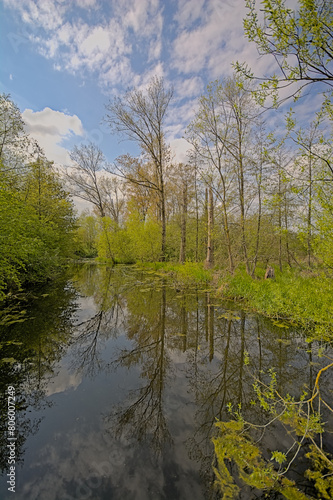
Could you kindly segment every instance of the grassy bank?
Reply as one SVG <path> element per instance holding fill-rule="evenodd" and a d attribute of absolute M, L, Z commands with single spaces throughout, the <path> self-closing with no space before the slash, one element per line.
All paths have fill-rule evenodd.
<path fill-rule="evenodd" d="M 287 270 L 282 273 L 276 270 L 276 278 L 264 280 L 263 277 L 254 280 L 242 270 L 237 270 L 234 276 L 226 278 L 220 285 L 219 294 L 225 298 L 242 301 L 243 305 L 263 314 L 276 319 L 290 321 L 304 328 L 318 337 L 333 340 L 333 283 L 331 278 L 319 273 L 303 273 L 298 270 Z"/>
<path fill-rule="evenodd" d="M 277 270 L 275 279 L 264 279 L 264 269 L 259 270 L 257 278 L 253 279 L 242 269 L 238 269 L 233 276 L 222 273 L 219 269 L 209 270 L 205 269 L 203 264 L 188 262 L 184 264 L 155 262 L 157 263 L 142 263 L 138 265 L 140 269 L 165 275 L 175 287 L 182 289 L 195 285 L 216 290 L 217 295 L 221 298 L 239 301 L 243 307 L 249 309 L 278 320 L 278 324 L 285 326 L 286 322 L 295 324 L 307 330 L 309 335 L 329 340 L 333 340 L 333 280 L 322 273 L 309 272 L 297 270 L 286 270 L 282 273 Z"/>

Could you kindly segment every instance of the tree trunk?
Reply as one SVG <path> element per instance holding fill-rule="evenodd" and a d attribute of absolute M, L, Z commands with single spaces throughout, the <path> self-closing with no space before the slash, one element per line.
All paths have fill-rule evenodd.
<path fill-rule="evenodd" d="M 212 268 L 214 260 L 213 241 L 213 234 L 214 216 L 213 193 L 212 187 L 210 185 L 208 192 L 208 214 L 207 237 L 207 255 L 205 263 L 205 268 Z"/>
<path fill-rule="evenodd" d="M 195 248 L 195 261 L 198 262 L 199 252 L 199 206 L 198 201 L 197 182 L 197 171 L 195 170 L 195 201 L 196 221 L 196 229 Z"/>
<path fill-rule="evenodd" d="M 162 225 L 161 246 L 161 261 L 165 263 L 166 257 L 166 214 L 165 199 L 164 180 L 162 174 L 161 176 L 161 189 L 160 193 L 161 199 L 161 221 Z"/>
<path fill-rule="evenodd" d="M 311 152 L 310 150 L 309 165 L 309 200 L 308 204 L 307 223 L 307 246 L 308 262 L 308 266 L 311 267 L 311 259 L 312 247 L 311 243 L 312 235 L 312 163 Z"/>
<path fill-rule="evenodd" d="M 184 263 L 186 259 L 186 239 L 187 217 L 187 184 L 185 180 L 183 184 L 182 199 L 181 222 L 181 241 L 180 252 L 179 261 L 180 263 Z"/>

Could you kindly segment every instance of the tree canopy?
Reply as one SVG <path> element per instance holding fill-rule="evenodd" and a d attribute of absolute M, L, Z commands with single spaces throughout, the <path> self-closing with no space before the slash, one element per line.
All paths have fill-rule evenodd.
<path fill-rule="evenodd" d="M 311 84 L 319 83 L 329 92 L 333 87 L 333 5 L 331 0 L 299 0 L 297 10 L 288 7 L 286 0 L 264 0 L 260 2 L 260 8 L 257 7 L 255 0 L 246 0 L 247 14 L 244 24 L 245 33 L 248 39 L 256 43 L 259 54 L 273 56 L 279 69 L 279 73 L 262 78 L 255 76 L 246 63 L 236 63 L 236 69 L 247 77 L 261 81 L 260 90 L 257 94 L 262 102 L 268 94 L 273 95 L 275 105 L 279 102 L 278 90 L 285 88 L 298 83 L 291 91 L 291 95 L 298 97 L 304 88 Z"/>
<path fill-rule="evenodd" d="M 1 147 L 0 170 L 0 299 L 5 292 L 19 289 L 26 283 L 40 283 L 50 278 L 72 251 L 72 236 L 75 220 L 73 203 L 65 189 L 61 179 L 54 170 L 52 163 L 47 160 L 41 149 L 35 144 L 31 150 L 32 140 L 24 133 L 24 123 L 17 107 L 7 95 L 2 95 L 0 101 L 0 135 Z"/>

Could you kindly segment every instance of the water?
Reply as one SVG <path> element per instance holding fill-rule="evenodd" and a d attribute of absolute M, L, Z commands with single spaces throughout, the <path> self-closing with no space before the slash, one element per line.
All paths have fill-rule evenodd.
<path fill-rule="evenodd" d="M 6 432 L 8 403 L 6 390 L 11 385 L 16 395 L 15 462 L 15 500 L 125 499 L 130 500 L 195 500 L 222 497 L 213 486 L 214 451 L 211 439 L 216 419 L 228 420 L 227 403 L 237 408 L 240 403 L 245 416 L 254 423 L 264 422 L 265 418 L 258 406 L 252 404 L 254 378 L 268 380 L 268 370 L 273 367 L 277 375 L 278 391 L 299 397 L 305 385 L 312 391 L 318 370 L 328 363 L 326 356 L 332 357 L 330 346 L 306 342 L 303 332 L 238 309 L 236 305 L 217 300 L 210 291 L 191 289 L 184 293 L 166 284 L 165 278 L 126 267 L 111 268 L 95 265 L 81 265 L 75 269 L 70 280 L 61 280 L 32 294 L 28 299 L 10 305 L 1 313 L 2 362 L 0 366 L 1 386 L 1 477 L 0 498 L 5 500 L 13 497 L 8 489 L 8 436 Z M 274 425 L 268 429 L 262 442 L 264 450 L 288 446 L 289 436 L 282 427 Z M 332 405 L 332 377 L 328 369 L 321 377 L 321 394 L 327 403 Z M 295 463 L 290 471 L 302 487 L 304 463 Z M 260 498 L 260 493 L 242 488 L 239 498 Z M 332 437 L 324 435 L 326 449 L 332 450 Z"/>

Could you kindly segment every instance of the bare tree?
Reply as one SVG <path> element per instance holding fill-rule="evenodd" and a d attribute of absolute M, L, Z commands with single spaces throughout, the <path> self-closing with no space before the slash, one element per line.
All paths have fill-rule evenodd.
<path fill-rule="evenodd" d="M 65 174 L 72 190 L 72 194 L 80 198 L 93 204 L 101 218 L 102 226 L 108 248 L 108 254 L 110 259 L 114 262 L 114 257 L 111 248 L 110 237 L 105 216 L 110 215 L 118 224 L 121 203 L 118 186 L 113 184 L 112 179 L 108 176 L 101 174 L 101 171 L 105 169 L 106 165 L 106 160 L 101 150 L 92 142 L 87 145 L 75 146 L 70 155 L 71 160 L 74 162 L 74 166 L 68 168 Z"/>
<path fill-rule="evenodd" d="M 21 173 L 28 163 L 36 160 L 36 146 L 37 142 L 27 135 L 25 128 L 25 124 L 23 120 L 19 109 L 11 99 L 9 94 L 0 94 L 0 153 L 1 175 L 8 174 L 11 180 Z"/>
<path fill-rule="evenodd" d="M 214 208 L 213 189 L 211 184 L 207 190 L 207 253 L 205 263 L 206 268 L 212 268 L 214 261 L 213 235 L 214 217 Z"/>
<path fill-rule="evenodd" d="M 163 79 L 154 77 L 151 81 L 146 91 L 136 89 L 129 91 L 122 97 L 117 97 L 106 106 L 107 112 L 105 119 L 114 133 L 118 133 L 139 144 L 142 151 L 152 162 L 155 169 L 157 186 L 156 186 L 160 199 L 162 232 L 161 259 L 165 261 L 166 239 L 166 212 L 165 189 L 165 167 L 168 160 L 168 149 L 165 140 L 165 135 L 163 130 L 163 126 L 167 110 L 171 99 L 173 95 L 173 89 L 165 90 Z"/>
<path fill-rule="evenodd" d="M 193 147 L 196 160 L 202 162 L 204 167 L 208 167 L 209 174 L 201 172 L 206 184 L 210 186 L 221 205 L 223 214 L 223 226 L 228 254 L 230 272 L 234 272 L 234 264 L 231 239 L 229 214 L 230 210 L 231 200 L 234 196 L 232 189 L 232 185 L 234 174 L 231 167 L 230 161 L 226 161 L 226 149 L 225 138 L 229 132 L 230 119 L 220 94 L 220 84 L 216 83 L 208 86 L 208 95 L 200 97 L 199 104 L 199 108 L 194 119 L 189 126 L 187 130 L 187 139 Z M 212 181 L 213 170 L 217 175 L 220 189 L 214 189 L 214 184 Z M 223 121 L 221 124 L 221 117 L 223 117 Z"/>
<path fill-rule="evenodd" d="M 101 191 L 103 207 L 105 214 L 109 217 L 119 226 L 122 222 L 125 208 L 126 194 L 126 188 L 125 184 L 123 180 L 117 177 L 106 177 L 104 176 L 100 178 L 101 184 Z"/>
<path fill-rule="evenodd" d="M 70 158 L 74 162 L 73 166 L 68 168 L 66 172 L 66 178 L 70 185 L 73 195 L 91 203 L 97 208 L 98 212 L 101 217 L 105 217 L 105 212 L 103 199 L 103 195 L 105 180 L 103 176 L 99 176 L 97 173 L 104 169 L 106 162 L 105 158 L 101 150 L 92 143 L 86 145 L 75 146 L 70 154 Z"/>

